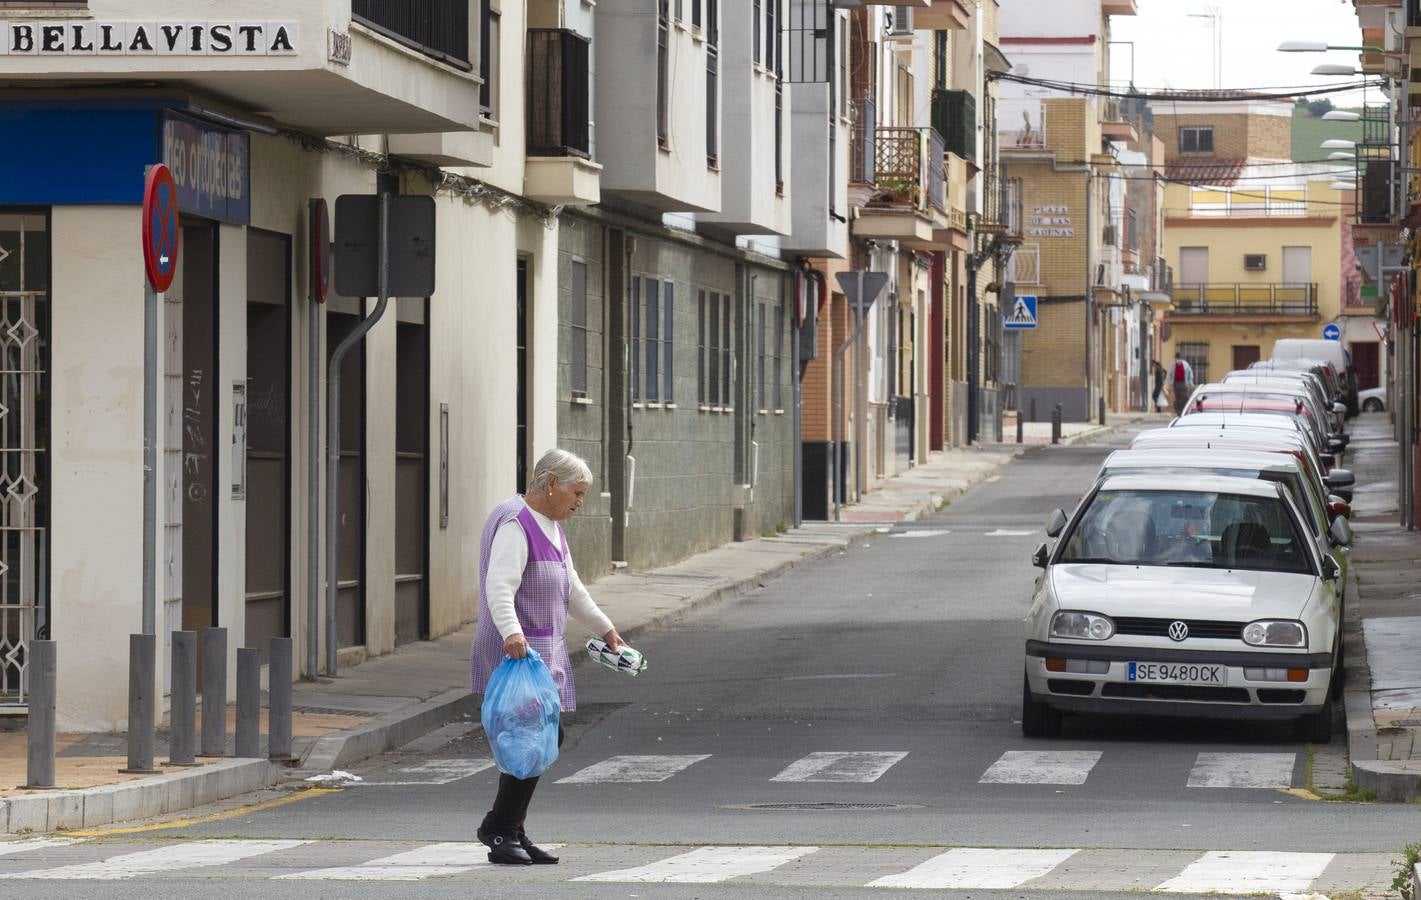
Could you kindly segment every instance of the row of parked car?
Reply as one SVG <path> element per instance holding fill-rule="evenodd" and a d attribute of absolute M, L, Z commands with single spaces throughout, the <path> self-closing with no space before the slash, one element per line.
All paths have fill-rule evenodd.
<path fill-rule="evenodd" d="M 1196 387 L 1183 412 L 1166 428 L 1141 431 L 1128 449 L 1111 453 L 1073 513 L 1052 511 L 1046 532 L 1056 543 L 1038 546 L 1032 562 L 1042 569 L 1028 621 L 1021 727 L 1027 736 L 1057 736 L 1066 713 L 1107 712 L 1292 720 L 1298 740 L 1328 742 L 1343 675 L 1342 626 L 1351 535 L 1352 473 L 1340 465 L 1348 443 L 1346 375 L 1329 347 L 1315 347 L 1311 357 L 1289 352 Z"/>

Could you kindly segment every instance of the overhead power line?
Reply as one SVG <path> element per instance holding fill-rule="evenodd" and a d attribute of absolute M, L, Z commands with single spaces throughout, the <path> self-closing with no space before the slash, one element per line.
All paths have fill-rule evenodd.
<path fill-rule="evenodd" d="M 1209 90 L 1118 90 L 1098 85 L 1029 77 L 1010 73 L 988 73 L 988 79 L 1039 87 L 1071 94 L 1170 102 L 1236 102 L 1242 100 L 1292 100 L 1300 97 L 1352 92 L 1371 87 L 1381 87 L 1384 83 L 1379 80 L 1364 80 L 1320 87 L 1300 86 L 1296 88 L 1260 89 Z"/>

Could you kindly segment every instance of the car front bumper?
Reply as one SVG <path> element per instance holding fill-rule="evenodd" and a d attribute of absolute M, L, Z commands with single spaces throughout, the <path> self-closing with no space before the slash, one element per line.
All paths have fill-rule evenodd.
<path fill-rule="evenodd" d="M 1150 648 L 1109 645 L 1093 646 L 1033 641 L 1026 644 L 1026 674 L 1033 698 L 1059 710 L 1196 716 L 1213 718 L 1282 719 L 1293 718 L 1322 709 L 1332 676 L 1332 655 L 1269 651 L 1221 651 Z M 1127 678 L 1131 661 L 1221 665 L 1225 672 L 1219 685 L 1181 685 L 1132 682 Z M 1244 669 L 1287 668 L 1308 670 L 1306 681 L 1269 681 L 1246 679 Z M 1104 673 L 1055 672 L 1046 670 L 1046 659 L 1087 660 L 1108 667 Z"/>

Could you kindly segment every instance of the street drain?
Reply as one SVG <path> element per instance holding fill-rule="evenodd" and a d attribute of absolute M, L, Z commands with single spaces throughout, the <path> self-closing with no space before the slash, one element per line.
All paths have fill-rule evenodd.
<path fill-rule="evenodd" d="M 911 804 L 832 802 L 808 802 L 806 803 L 759 803 L 732 805 L 719 807 L 725 809 L 763 811 L 889 811 L 925 808 L 921 805 Z"/>

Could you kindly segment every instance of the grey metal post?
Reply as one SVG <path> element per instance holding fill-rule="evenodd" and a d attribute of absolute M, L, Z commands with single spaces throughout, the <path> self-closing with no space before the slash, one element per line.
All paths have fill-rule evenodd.
<path fill-rule="evenodd" d="M 156 507 L 157 499 L 156 460 L 157 428 L 157 358 L 158 354 L 157 319 L 158 311 L 157 294 L 150 285 L 145 288 L 144 321 L 144 378 L 143 521 L 142 550 L 142 630 L 144 634 L 156 634 Z"/>
<path fill-rule="evenodd" d="M 292 755 L 292 642 L 290 638 L 272 637 L 269 647 L 268 686 L 268 756 L 272 759 L 290 759 Z"/>
<path fill-rule="evenodd" d="M 237 651 L 237 692 L 235 756 L 239 758 L 255 758 L 260 756 L 260 649 L 240 647 Z"/>
<path fill-rule="evenodd" d="M 1034 424 L 1037 420 L 1036 398 L 1032 397 L 1029 402 L 1030 413 L 1029 414 L 1029 420 Z"/>
<path fill-rule="evenodd" d="M 315 679 L 319 668 L 320 522 L 319 515 L 320 499 L 320 324 L 323 318 L 320 304 L 313 298 L 310 304 L 308 327 L 308 392 L 307 541 L 308 547 L 307 570 L 306 661 L 305 674 L 308 679 Z"/>
<path fill-rule="evenodd" d="M 119 771 L 127 773 L 154 773 L 154 752 L 155 738 L 154 725 L 155 703 L 154 693 L 156 652 L 156 634 L 130 634 L 128 726 L 128 750 L 127 767 Z"/>
<path fill-rule="evenodd" d="M 32 640 L 27 643 L 28 712 L 27 733 L 27 788 L 51 788 L 55 785 L 56 722 L 57 688 L 57 644 L 51 640 Z"/>
<path fill-rule="evenodd" d="M 378 236 L 378 300 L 375 308 L 333 351 L 328 367 L 327 501 L 326 558 L 326 674 L 335 675 L 337 670 L 337 618 L 336 611 L 339 478 L 340 406 L 340 368 L 345 355 L 383 316 L 388 302 L 389 252 L 388 230 L 390 194 L 381 192 L 377 224 Z"/>
<path fill-rule="evenodd" d="M 192 631 L 177 631 L 172 633 L 171 644 L 170 766 L 195 766 L 196 720 L 197 634 Z"/>
<path fill-rule="evenodd" d="M 1099 425 L 1106 425 L 1106 401 L 1103 395 L 1098 400 Z"/>
<path fill-rule="evenodd" d="M 203 668 L 202 713 L 200 755 L 207 757 L 220 757 L 225 755 L 226 745 L 227 629 L 219 627 L 202 628 L 202 652 Z"/>
<path fill-rule="evenodd" d="M 1022 411 L 1018 408 L 1016 419 L 1016 443 L 1021 444 L 1023 443 L 1024 426 Z"/>
<path fill-rule="evenodd" d="M 1054 406 L 1051 417 L 1051 443 L 1054 445 L 1060 443 L 1062 428 L 1062 407 L 1059 403 Z"/>

